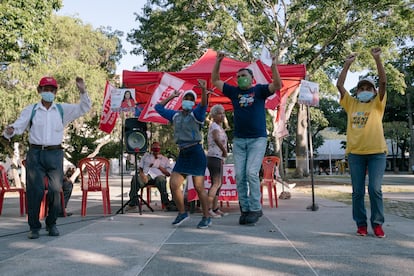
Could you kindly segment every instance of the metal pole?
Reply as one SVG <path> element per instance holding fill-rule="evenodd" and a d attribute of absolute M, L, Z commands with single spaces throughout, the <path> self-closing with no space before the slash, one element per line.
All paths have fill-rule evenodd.
<path fill-rule="evenodd" d="M 121 213 L 124 214 L 124 210 L 123 205 L 124 207 L 124 201 L 123 197 L 124 195 L 123 188 L 124 184 L 123 177 L 124 173 L 123 158 L 124 157 L 123 152 L 124 130 L 124 114 L 121 110 L 121 132 L 120 151 L 121 159 L 120 157 L 121 164 L 120 164 L 121 182 Z"/>
<path fill-rule="evenodd" d="M 310 173 L 311 177 L 312 195 L 312 203 L 311 205 L 307 207 L 307 209 L 313 211 L 317 211 L 319 208 L 317 204 L 315 202 L 314 181 L 314 170 L 313 161 L 314 163 L 313 154 L 312 137 L 311 128 L 310 109 L 310 108 L 307 104 L 308 133 L 309 152 L 310 154 Z"/>

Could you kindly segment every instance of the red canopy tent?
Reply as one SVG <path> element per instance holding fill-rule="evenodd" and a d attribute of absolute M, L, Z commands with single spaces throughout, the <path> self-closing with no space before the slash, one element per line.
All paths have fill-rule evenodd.
<path fill-rule="evenodd" d="M 152 94 L 158 85 L 164 72 L 142 72 L 123 70 L 123 86 L 126 88 L 134 88 L 136 92 L 136 102 L 144 104 L 150 99 Z M 169 74 L 198 86 L 197 79 L 203 79 L 207 81 L 207 87 L 212 88 L 211 74 L 216 58 L 216 52 L 209 49 L 201 58 L 188 67 L 178 72 L 168 72 Z M 294 89 L 300 85 L 300 81 L 305 78 L 306 72 L 305 64 L 297 65 L 278 65 L 279 72 L 283 83 L 283 87 L 281 91 L 281 97 L 286 93 L 290 94 Z M 237 85 L 236 74 L 239 69 L 248 67 L 251 63 L 235 60 L 227 57 L 222 60 L 220 71 L 220 78 L 224 81 L 230 84 Z M 219 103 L 223 105 L 226 110 L 232 110 L 232 106 L 230 100 L 223 95 L 221 91 L 214 89 L 214 93 L 219 95 L 211 95 L 209 99 L 209 106 Z M 262 66 L 271 77 L 271 68 L 258 61 L 258 66 Z M 200 89 L 194 87 L 194 90 L 199 96 L 201 93 Z M 274 109 L 277 106 L 267 106 L 265 107 Z"/>

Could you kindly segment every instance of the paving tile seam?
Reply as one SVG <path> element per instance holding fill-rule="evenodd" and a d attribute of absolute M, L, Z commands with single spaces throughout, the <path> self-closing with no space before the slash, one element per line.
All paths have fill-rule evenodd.
<path fill-rule="evenodd" d="M 272 224 L 279 232 L 282 236 L 294 250 L 298 255 L 305 263 L 308 267 L 314 274 L 315 275 L 319 275 L 305 256 L 293 243 L 287 236 L 279 227 L 277 224 L 273 223 L 273 221 L 267 218 L 265 218 L 269 220 L 270 224 Z"/>
<path fill-rule="evenodd" d="M 141 273 L 147 266 L 157 255 L 160 251 L 161 249 L 171 237 L 177 230 L 177 228 L 173 228 L 166 237 L 162 240 L 154 251 L 147 259 L 145 263 L 141 266 L 139 266 L 139 268 L 134 275 L 140 275 Z"/>

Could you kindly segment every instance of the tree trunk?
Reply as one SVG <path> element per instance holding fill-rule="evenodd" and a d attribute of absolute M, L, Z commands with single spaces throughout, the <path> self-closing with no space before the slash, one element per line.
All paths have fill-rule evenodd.
<path fill-rule="evenodd" d="M 411 100 L 411 93 L 413 93 L 414 92 L 414 88 L 412 87 L 411 87 L 406 90 L 407 107 L 408 119 L 408 126 L 410 130 L 410 137 L 409 156 L 409 166 L 408 171 L 410 171 L 414 173 L 414 128 L 412 115 Z"/>
<path fill-rule="evenodd" d="M 306 105 L 299 104 L 296 140 L 296 169 L 294 177 L 301 178 L 309 175 L 308 160 L 308 132 L 307 113 L 307 109 Z"/>

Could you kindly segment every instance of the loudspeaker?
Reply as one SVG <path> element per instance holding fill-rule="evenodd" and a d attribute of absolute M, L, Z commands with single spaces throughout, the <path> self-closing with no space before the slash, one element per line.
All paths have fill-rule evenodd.
<path fill-rule="evenodd" d="M 137 118 L 127 118 L 125 121 L 125 135 L 126 153 L 145 153 L 147 150 L 147 127 L 146 123 L 137 120 Z"/>

